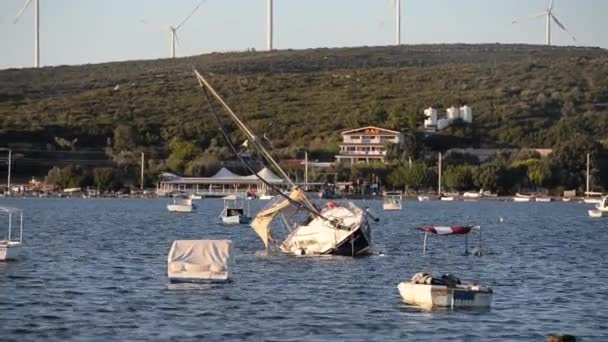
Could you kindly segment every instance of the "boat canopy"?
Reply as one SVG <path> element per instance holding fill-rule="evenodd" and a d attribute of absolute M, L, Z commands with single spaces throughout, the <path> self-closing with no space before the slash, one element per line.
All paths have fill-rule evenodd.
<path fill-rule="evenodd" d="M 271 237 L 270 225 L 272 221 L 279 212 L 291 206 L 293 203 L 286 198 L 281 197 L 281 200 L 272 203 L 266 208 L 257 214 L 256 218 L 251 224 L 252 227 L 264 243 L 265 247 L 268 248 Z M 295 187 L 288 197 L 293 201 L 301 203 L 311 205 L 308 201 L 305 193 L 302 189 Z"/>
<path fill-rule="evenodd" d="M 206 275 L 226 273 L 228 269 L 228 265 L 231 257 L 232 243 L 230 240 L 174 240 L 168 256 L 168 272 L 169 276 L 178 276 L 184 278 L 200 278 Z"/>
<path fill-rule="evenodd" d="M 21 213 L 22 211 L 22 209 L 11 207 L 0 206 L 0 212 L 7 213 Z"/>

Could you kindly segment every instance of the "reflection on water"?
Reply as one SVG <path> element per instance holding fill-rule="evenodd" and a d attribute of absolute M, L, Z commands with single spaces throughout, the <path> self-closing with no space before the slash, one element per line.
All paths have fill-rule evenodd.
<path fill-rule="evenodd" d="M 17 340 L 31 339 L 58 340 L 71 339 L 124 340 L 177 339 L 200 340 L 301 340 L 314 341 L 431 340 L 502 341 L 541 340 L 550 333 L 571 333 L 590 341 L 608 341 L 608 311 L 606 307 L 608 221 L 587 218 L 587 206 L 573 203 L 405 202 L 402 212 L 383 212 L 381 201 L 365 201 L 380 217 L 380 222 L 373 225 L 373 243 L 378 255 L 356 259 L 342 257 L 306 258 L 272 254 L 264 255 L 262 244 L 248 227 L 222 227 L 217 217 L 222 208 L 221 200 L 206 199 L 198 202 L 199 210 L 192 215 L 174 215 L 166 211 L 164 200 L 78 199 L 1 199 L 2 204 L 25 208 L 26 245 L 21 261 L 0 264 L 0 337 Z M 166 257 L 173 239 L 233 239 L 235 249 L 233 283 L 225 285 L 169 284 L 166 275 Z M 495 293 L 491 310 L 423 310 L 405 305 L 398 295 L 397 284 L 422 271 L 438 274 L 451 273 L 461 278 L 493 287 Z M 463 239 L 447 237 L 430 237 L 426 256 L 422 256 L 423 235 L 415 227 L 427 225 L 466 225 L 481 225 L 483 230 L 483 256 L 463 256 Z M 252 201 L 252 212 L 263 206 L 264 202 Z"/>

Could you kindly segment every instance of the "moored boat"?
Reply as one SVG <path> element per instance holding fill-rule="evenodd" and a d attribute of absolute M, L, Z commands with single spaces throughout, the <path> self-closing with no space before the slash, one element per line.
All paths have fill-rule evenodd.
<path fill-rule="evenodd" d="M 247 202 L 247 207 L 243 198 L 236 195 L 232 194 L 224 197 L 223 199 L 224 203 L 224 207 L 220 216 L 223 224 L 228 225 L 249 224 L 251 221 L 250 211 L 249 206 L 249 202 Z"/>
<path fill-rule="evenodd" d="M 600 202 L 595 205 L 595 208 L 599 211 L 604 212 L 608 212 L 608 196 L 603 196 Z"/>
<path fill-rule="evenodd" d="M 588 212 L 589 216 L 595 218 L 599 218 L 603 217 L 604 213 L 603 211 L 597 210 L 588 210 Z"/>
<path fill-rule="evenodd" d="M 192 199 L 186 198 L 174 198 L 172 202 L 173 203 L 167 204 L 167 208 L 169 212 L 174 212 L 189 213 L 196 209 L 196 205 L 192 203 Z"/>
<path fill-rule="evenodd" d="M 230 278 L 230 264 L 232 257 L 232 242 L 229 240 L 177 240 L 173 242 L 167 258 L 167 274 L 171 283 L 219 283 L 227 282 Z"/>
<path fill-rule="evenodd" d="M 23 236 L 23 212 L 21 209 L 9 207 L 0 207 L 0 213 L 6 215 L 8 219 L 6 226 L 6 235 L 3 237 L 0 236 L 0 261 L 4 261 L 17 259 L 23 244 L 22 234 Z M 18 225 L 18 237 L 13 231 L 14 225 Z"/>
<path fill-rule="evenodd" d="M 384 195 L 383 209 L 386 211 L 398 211 L 402 209 L 402 196 L 401 192 L 386 192 Z"/>
<path fill-rule="evenodd" d="M 425 196 L 422 195 L 417 197 L 418 199 L 418 201 L 422 202 L 426 201 L 430 201 L 430 196 Z"/>
<path fill-rule="evenodd" d="M 491 288 L 482 286 L 475 284 L 462 284 L 458 278 L 450 275 L 445 275 L 441 277 L 433 277 L 429 274 L 425 273 L 416 273 L 410 281 L 400 283 L 398 286 L 399 293 L 405 303 L 421 307 L 425 309 L 431 309 L 437 307 L 450 308 L 454 309 L 459 308 L 487 308 L 491 306 L 493 291 Z"/>

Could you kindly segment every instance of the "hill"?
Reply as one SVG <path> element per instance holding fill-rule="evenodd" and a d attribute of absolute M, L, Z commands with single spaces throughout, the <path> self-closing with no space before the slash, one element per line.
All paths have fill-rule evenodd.
<path fill-rule="evenodd" d="M 608 138 L 608 50 L 588 48 L 485 44 L 481 45 L 422 45 L 391 47 L 376 47 L 221 53 L 174 59 L 120 62 L 91 65 L 50 67 L 39 69 L 0 70 L 0 144 L 27 151 L 72 149 L 108 152 L 116 161 L 121 151 L 145 151 L 160 162 L 169 156 L 171 142 L 190 143 L 195 151 L 205 151 L 210 155 L 223 155 L 225 151 L 216 126 L 209 115 L 191 72 L 193 66 L 208 74 L 210 80 L 233 108 L 256 132 L 268 134 L 278 155 L 294 157 L 297 152 L 305 149 L 317 156 L 331 156 L 337 149 L 340 130 L 370 124 L 410 131 L 420 124 L 422 110 L 430 105 L 439 108 L 465 104 L 473 107 L 475 124 L 472 130 L 450 130 L 445 133 L 464 136 L 464 143 L 483 146 L 550 147 L 570 136 L 581 134 L 600 140 Z M 85 159 L 104 159 L 101 155 L 92 154 Z M 243 140 L 240 135 L 234 134 L 235 140 Z"/>

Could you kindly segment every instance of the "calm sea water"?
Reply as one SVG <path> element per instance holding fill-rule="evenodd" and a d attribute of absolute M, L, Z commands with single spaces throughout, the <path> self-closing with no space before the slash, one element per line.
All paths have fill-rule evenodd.
<path fill-rule="evenodd" d="M 380 223 L 374 225 L 373 238 L 377 256 L 355 259 L 338 257 L 300 258 L 279 255 L 261 256 L 262 244 L 248 227 L 223 227 L 217 222 L 222 200 L 206 199 L 198 202 L 200 210 L 192 214 L 169 214 L 164 200 L 99 199 L 1 199 L 0 203 L 25 209 L 27 246 L 20 261 L 0 264 L 0 340 L 181 340 L 324 341 L 333 340 L 366 341 L 405 340 L 503 341 L 542 340 L 550 333 L 570 333 L 589 341 L 608 341 L 608 219 L 592 219 L 587 216 L 588 205 L 571 203 L 407 202 L 402 212 L 382 212 L 380 201 L 359 201 L 360 205 L 372 207 L 381 217 Z M 169 287 L 166 275 L 166 256 L 173 239 L 225 238 L 234 240 L 235 251 L 234 283 L 220 286 Z M 488 311 L 443 310 L 427 312 L 406 306 L 400 300 L 396 285 L 419 271 L 454 274 L 465 280 L 481 282 L 495 289 L 493 307 Z M 429 254 L 421 256 L 422 234 L 415 227 L 428 224 L 439 225 L 476 224 L 482 225 L 485 256 L 463 256 L 463 237 L 429 237 Z M 253 211 L 264 204 L 259 201 L 251 201 Z"/>

